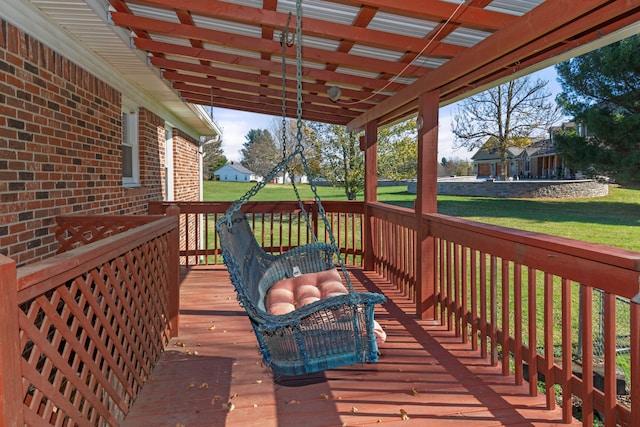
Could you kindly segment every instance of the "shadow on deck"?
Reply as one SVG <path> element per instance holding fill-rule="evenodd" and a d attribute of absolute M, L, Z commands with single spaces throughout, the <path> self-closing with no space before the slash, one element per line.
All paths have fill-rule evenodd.
<path fill-rule="evenodd" d="M 537 426 L 562 424 L 562 409 L 546 410 L 544 395 L 529 397 L 527 384 L 515 386 L 513 376 L 503 376 L 499 367 L 493 367 L 475 351 L 443 327 L 430 325 L 411 316 L 412 304 L 389 284 L 374 273 L 353 269 L 354 286 L 385 293 L 389 301 L 377 309 L 376 318 L 388 334 L 378 364 L 354 365 L 303 377 L 274 379 L 262 363 L 248 318 L 238 304 L 226 270 L 208 265 L 182 271 L 180 334 L 170 342 L 123 425 L 128 426 L 258 426 L 262 427 L 275 426 L 359 426 L 363 425 L 406 426 Z"/>

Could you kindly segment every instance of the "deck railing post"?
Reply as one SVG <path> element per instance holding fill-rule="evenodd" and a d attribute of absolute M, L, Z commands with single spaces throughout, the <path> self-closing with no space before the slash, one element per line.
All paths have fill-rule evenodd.
<path fill-rule="evenodd" d="M 180 255 L 179 250 L 180 234 L 180 208 L 176 205 L 172 205 L 166 209 L 167 216 L 173 216 L 176 220 L 176 225 L 168 237 L 169 245 L 168 261 L 169 281 L 169 312 L 171 336 L 174 337 L 178 335 L 179 331 L 179 320 L 180 298 L 179 286 L 180 284 Z"/>
<path fill-rule="evenodd" d="M 377 181 L 378 177 L 377 168 L 377 122 L 373 121 L 366 124 L 364 137 L 361 141 L 361 148 L 364 152 L 365 162 L 364 210 L 362 227 L 363 235 L 362 247 L 363 251 L 363 265 L 364 269 L 370 271 L 374 270 L 374 262 L 375 258 L 373 240 L 373 223 L 374 219 L 369 208 L 368 203 L 377 201 Z"/>
<path fill-rule="evenodd" d="M 3 300 L 0 312 L 0 358 L 0 426 L 24 426 L 24 419 L 22 397 L 21 359 L 19 328 L 19 320 L 17 298 L 17 281 L 15 261 L 0 254 L 0 290 Z"/>
<path fill-rule="evenodd" d="M 439 94 L 436 90 L 421 95 L 419 102 L 419 112 L 417 121 L 418 137 L 417 197 L 415 207 L 417 219 L 417 230 L 416 301 L 416 313 L 419 318 L 424 319 L 435 320 L 436 308 L 435 295 L 436 291 L 435 240 L 429 231 L 428 225 L 423 219 L 423 214 L 437 212 L 437 178 L 438 124 Z"/>

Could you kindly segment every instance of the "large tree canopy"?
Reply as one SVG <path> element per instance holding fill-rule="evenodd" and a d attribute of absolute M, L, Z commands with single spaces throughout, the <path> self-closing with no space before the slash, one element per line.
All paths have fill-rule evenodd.
<path fill-rule="evenodd" d="M 378 133 L 378 172 L 380 177 L 393 180 L 403 180 L 415 178 L 417 173 L 417 137 L 416 118 L 414 118 L 380 129 Z"/>
<path fill-rule="evenodd" d="M 299 135 L 303 154 L 307 162 L 307 166 L 312 178 L 316 177 L 320 175 L 321 152 L 320 143 L 317 139 L 315 133 L 310 124 L 304 121 L 301 122 L 300 135 L 298 133 L 297 120 L 286 119 L 283 123 L 282 119 L 274 119 L 272 122 L 272 132 L 275 136 L 276 145 L 281 155 L 289 156 L 297 147 Z M 303 166 L 300 158 L 296 156 L 292 159 L 288 165 L 288 171 L 292 176 L 289 178 L 294 179 L 296 175 L 302 175 L 306 173 Z"/>
<path fill-rule="evenodd" d="M 352 133 L 347 132 L 345 126 L 317 123 L 312 123 L 311 127 L 315 133 L 317 140 L 321 142 L 322 159 L 321 168 L 323 177 L 333 185 L 344 189 L 348 200 L 355 200 L 357 194 L 364 189 L 364 153 L 360 150 L 358 138 Z"/>
<path fill-rule="evenodd" d="M 242 157 L 241 164 L 253 172 L 263 177 L 267 175 L 281 159 L 281 153 L 278 152 L 276 145 L 272 136 L 268 130 L 251 129 L 245 137 L 246 140 L 241 151 Z"/>
<path fill-rule="evenodd" d="M 461 101 L 460 107 L 452 122 L 452 129 L 457 147 L 465 147 L 470 151 L 483 147 L 497 150 L 501 160 L 501 174 L 505 179 L 507 171 L 507 150 L 512 147 L 527 147 L 531 142 L 532 138 L 543 135 L 560 118 L 559 109 L 550 99 L 551 93 L 546 88 L 548 82 L 540 79 L 532 81 L 528 75 L 490 89 Z"/>
<path fill-rule="evenodd" d="M 556 68 L 563 91 L 556 99 L 567 115 L 572 116 L 579 125 L 578 130 L 562 134 L 556 139 L 559 149 L 572 167 L 599 175 L 605 175 L 624 181 L 640 181 L 640 37 L 637 35 L 557 65 Z"/>
<path fill-rule="evenodd" d="M 205 140 L 202 145 L 203 155 L 203 169 L 208 178 L 211 179 L 215 171 L 226 164 L 228 160 L 227 159 L 223 152 L 222 145 L 222 138 L 214 138 Z"/>

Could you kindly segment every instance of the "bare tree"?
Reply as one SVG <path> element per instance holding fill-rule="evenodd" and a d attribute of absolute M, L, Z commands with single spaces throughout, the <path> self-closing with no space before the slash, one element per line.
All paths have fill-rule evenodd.
<path fill-rule="evenodd" d="M 528 75 L 493 88 L 464 100 L 452 122 L 452 129 L 455 139 L 456 148 L 464 147 L 471 151 L 481 147 L 497 150 L 501 161 L 501 177 L 506 180 L 507 168 L 507 150 L 512 147 L 527 147 L 533 138 L 543 135 L 556 122 L 561 118 L 560 110 L 550 99 L 552 94 L 546 88 L 548 82 L 540 79 L 532 82 Z"/>

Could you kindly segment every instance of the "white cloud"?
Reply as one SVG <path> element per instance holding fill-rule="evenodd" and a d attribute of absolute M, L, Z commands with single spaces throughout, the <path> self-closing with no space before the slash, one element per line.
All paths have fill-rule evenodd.
<path fill-rule="evenodd" d="M 244 112 L 213 107 L 213 116 L 218 126 L 222 128 L 222 146 L 225 155 L 229 160 L 240 161 L 242 156 L 240 152 L 246 140 L 245 136 L 251 129 L 270 129 L 274 117 L 255 113 Z"/>

